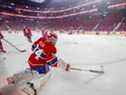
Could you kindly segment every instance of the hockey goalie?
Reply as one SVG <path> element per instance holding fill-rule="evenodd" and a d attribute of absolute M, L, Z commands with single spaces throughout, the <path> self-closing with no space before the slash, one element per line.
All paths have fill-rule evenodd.
<path fill-rule="evenodd" d="M 32 52 L 28 59 L 28 63 L 30 68 L 25 70 L 25 73 L 24 71 L 18 74 L 15 74 L 13 77 L 9 78 L 8 77 L 8 82 L 11 83 L 16 83 L 16 84 L 23 80 L 26 81 L 28 81 L 34 78 L 40 77 L 44 75 L 45 75 L 50 72 L 52 67 L 59 67 L 67 71 L 68 71 L 69 65 L 70 64 L 64 64 L 60 59 L 59 61 L 56 55 L 57 51 L 56 46 L 55 47 L 58 38 L 56 33 L 47 31 L 48 32 L 45 32 L 43 36 L 33 43 L 32 48 Z"/>

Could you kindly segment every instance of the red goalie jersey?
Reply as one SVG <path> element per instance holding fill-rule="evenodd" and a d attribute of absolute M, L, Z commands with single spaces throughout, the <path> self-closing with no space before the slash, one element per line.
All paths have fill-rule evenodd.
<path fill-rule="evenodd" d="M 28 60 L 29 65 L 31 68 L 32 69 L 33 69 L 39 72 L 40 73 L 44 73 L 48 72 L 49 68 L 48 66 L 51 65 L 56 65 L 57 63 L 57 57 L 55 55 L 57 52 L 55 45 L 57 38 L 57 36 L 51 33 L 52 34 L 47 34 L 43 36 L 45 37 L 42 37 L 35 42 L 32 46 L 32 50 L 33 52 L 30 56 Z"/>

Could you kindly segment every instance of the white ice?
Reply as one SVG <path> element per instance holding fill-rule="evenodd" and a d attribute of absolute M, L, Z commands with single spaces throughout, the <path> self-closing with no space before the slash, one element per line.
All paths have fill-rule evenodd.
<path fill-rule="evenodd" d="M 57 44 L 58 52 L 57 56 L 65 61 L 75 67 L 88 68 L 92 68 L 92 67 L 97 69 L 99 65 L 103 65 L 105 73 L 101 75 L 96 74 L 89 72 L 84 72 L 74 71 L 66 72 L 62 70 L 58 69 L 54 71 L 52 76 L 48 83 L 42 88 L 39 94 L 40 95 L 126 95 L 126 89 L 125 91 L 126 85 L 126 37 L 124 37 L 112 35 L 107 36 L 103 35 L 80 35 L 76 34 L 72 35 L 63 34 L 59 34 L 59 39 Z M 31 44 L 27 42 L 27 39 L 23 37 L 22 33 L 17 34 L 11 33 L 13 34 L 4 33 L 6 39 L 15 44 L 18 48 L 27 49 L 27 53 L 20 53 L 14 49 L 14 48 L 7 44 L 3 41 L 5 47 L 7 51 L 7 54 L 1 54 L 0 56 L 1 60 L 0 65 L 0 76 L 2 76 L 6 77 L 23 70 L 27 67 L 28 67 L 27 63 L 27 59 L 30 53 Z M 39 35 L 41 34 L 36 34 L 35 32 L 32 40 L 34 40 L 41 36 Z M 1 59 L 6 58 L 5 62 Z"/>

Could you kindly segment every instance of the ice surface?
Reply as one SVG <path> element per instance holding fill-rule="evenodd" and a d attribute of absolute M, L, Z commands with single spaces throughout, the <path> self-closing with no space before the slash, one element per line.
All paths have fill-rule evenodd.
<path fill-rule="evenodd" d="M 105 74 L 101 75 L 96 74 L 88 72 L 82 72 L 76 71 L 66 72 L 62 70 L 59 69 L 55 70 L 50 80 L 40 92 L 39 95 L 126 95 L 126 89 L 125 91 L 126 85 L 126 68 L 126 39 L 125 37 L 115 36 L 113 35 L 109 36 L 89 35 L 76 35 L 78 34 L 71 35 L 63 34 L 59 34 L 59 39 L 57 44 L 58 52 L 57 56 L 62 59 L 76 67 L 87 68 L 94 68 L 99 69 L 99 66 L 102 65 L 104 66 Z M 4 42 L 4 46 L 8 52 L 9 53 L 0 55 L 1 60 L 6 57 L 6 61 L 0 61 L 0 77 L 3 76 L 9 76 L 13 74 L 21 71 L 28 67 L 27 63 L 27 59 L 30 53 L 31 44 L 27 42 L 27 41 L 23 36 L 23 34 L 13 34 L 15 33 L 10 34 L 6 33 L 5 38 L 14 44 L 19 48 L 27 49 L 27 53 L 20 53 L 10 46 Z M 33 38 L 33 40 L 37 38 L 37 33 Z"/>

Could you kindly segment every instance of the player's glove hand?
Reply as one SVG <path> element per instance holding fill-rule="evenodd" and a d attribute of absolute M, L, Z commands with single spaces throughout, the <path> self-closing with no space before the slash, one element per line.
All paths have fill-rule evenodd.
<path fill-rule="evenodd" d="M 66 71 L 70 71 L 70 64 L 66 63 L 64 60 L 60 59 L 59 60 L 59 66 L 58 67 Z"/>

